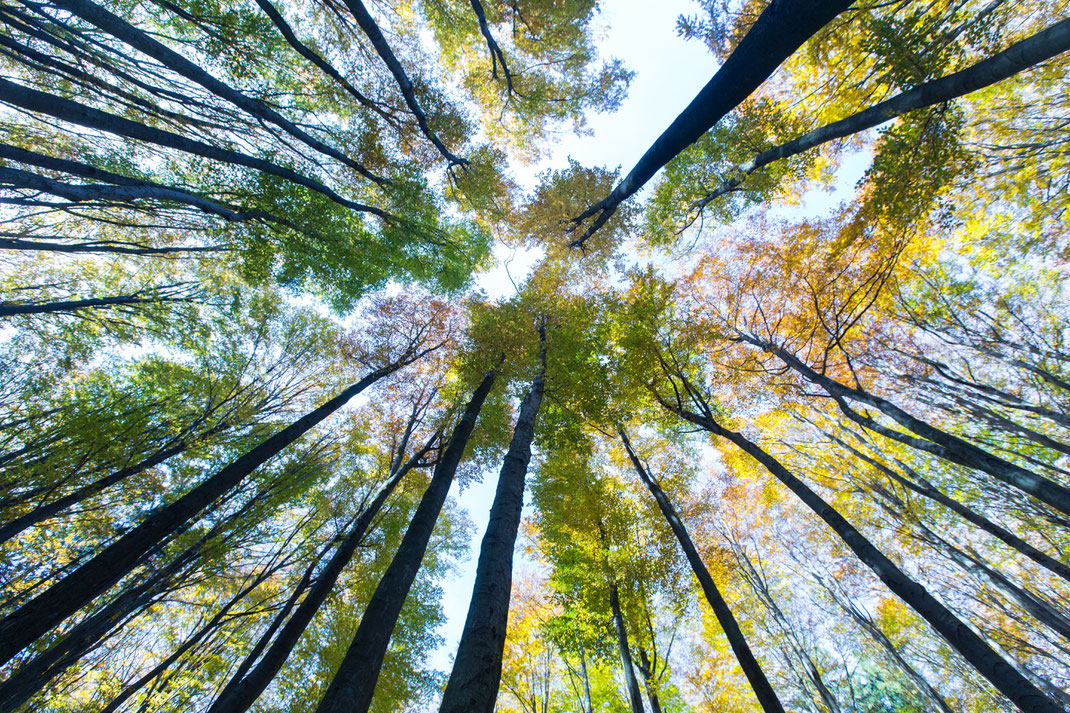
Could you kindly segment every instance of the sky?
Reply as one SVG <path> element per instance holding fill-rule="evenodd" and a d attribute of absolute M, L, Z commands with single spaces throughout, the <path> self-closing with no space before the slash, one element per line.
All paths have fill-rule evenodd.
<path fill-rule="evenodd" d="M 589 117 L 590 136 L 564 135 L 536 165 L 514 167 L 516 181 L 529 190 L 536 185 L 538 174 L 548 170 L 566 168 L 570 157 L 587 166 L 621 167 L 625 173 L 713 75 L 718 64 L 700 42 L 685 42 L 676 35 L 676 17 L 697 12 L 697 7 L 687 0 L 661 0 L 658 4 L 636 0 L 603 0 L 603 10 L 598 20 L 604 31 L 600 44 L 603 56 L 620 57 L 635 74 L 626 99 L 617 112 Z M 469 556 L 457 576 L 443 582 L 443 603 L 448 622 L 437 632 L 446 640 L 427 664 L 447 673 L 463 627 L 474 578 L 478 546 L 485 530 L 496 483 L 496 473 L 487 473 L 481 483 L 471 485 L 460 494 L 459 501 L 476 527 Z M 494 297 L 505 297 L 516 292 L 503 264 L 479 277 L 476 286 Z M 517 285 L 532 266 L 535 255 L 517 255 L 507 268 Z M 499 246 L 495 253 L 501 262 L 509 259 L 512 251 Z"/>

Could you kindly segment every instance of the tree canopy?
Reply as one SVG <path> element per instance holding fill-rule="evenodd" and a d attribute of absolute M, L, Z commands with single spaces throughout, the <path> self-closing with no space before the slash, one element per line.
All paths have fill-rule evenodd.
<path fill-rule="evenodd" d="M 478 713 L 853 713 L 1070 711 L 1070 222 L 1070 4 L 1007 0 L 856 3 L 827 0 L 695 0 L 676 21 L 677 38 L 647 33 L 645 46 L 621 47 L 605 40 L 615 17 L 656 13 L 656 7 L 595 0 L 241 0 L 13 0 L 0 7 L 0 711 L 22 712 L 471 711 Z M 702 88 L 665 128 L 646 138 L 614 116 L 639 152 L 635 165 L 591 165 L 560 154 L 563 134 L 606 142 L 592 117 L 627 108 L 633 60 L 685 41 L 710 54 L 715 71 L 673 66 Z"/>

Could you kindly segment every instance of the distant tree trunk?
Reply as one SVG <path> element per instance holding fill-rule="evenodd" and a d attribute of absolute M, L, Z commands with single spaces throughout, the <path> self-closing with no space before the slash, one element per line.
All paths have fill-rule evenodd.
<path fill-rule="evenodd" d="M 120 308 L 131 308 L 139 305 L 193 301 L 190 297 L 155 294 L 156 290 L 144 290 L 137 293 L 99 298 L 91 298 L 32 303 L 0 302 L 0 318 L 25 315 L 71 313 L 89 309 L 108 310 Z"/>
<path fill-rule="evenodd" d="M 644 684 L 647 694 L 647 699 L 650 704 L 652 713 L 662 713 L 662 709 L 659 698 L 657 694 L 657 683 L 651 662 L 645 648 L 640 647 L 638 650 L 639 656 L 639 661 L 638 665 L 644 678 Z"/>
<path fill-rule="evenodd" d="M 579 249 L 613 214 L 619 205 L 635 193 L 675 156 L 699 139 L 727 114 L 751 94 L 790 56 L 812 36 L 853 3 L 849 0 L 771 0 L 736 48 L 711 79 L 650 147 L 626 176 L 617 184 L 606 198 L 590 207 L 573 221 L 577 224 L 589 218 L 595 218 L 580 237 L 572 241 L 571 246 Z"/>
<path fill-rule="evenodd" d="M 611 580 L 609 586 L 612 619 L 622 666 L 622 671 L 628 694 L 630 708 L 633 713 L 644 713 L 642 696 L 637 678 L 634 670 L 632 656 L 627 635 L 627 631 L 620 606 L 618 589 L 616 581 Z"/>
<path fill-rule="evenodd" d="M 717 619 L 727 638 L 738 661 L 765 713 L 784 713 L 783 707 L 747 642 L 735 618 L 704 564 L 684 525 L 662 489 L 637 456 L 628 437 L 622 427 L 617 428 L 626 451 L 640 478 L 653 495 L 661 511 L 677 539 Z"/>
<path fill-rule="evenodd" d="M 1070 489 L 1005 460 L 913 416 L 884 399 L 857 388 L 848 387 L 812 369 L 791 353 L 773 344 L 740 332 L 740 339 L 770 352 L 809 381 L 823 388 L 835 399 L 848 418 L 880 434 L 957 464 L 985 472 L 1000 480 L 1033 496 L 1065 514 L 1070 515 Z M 846 399 L 852 399 L 877 409 L 920 438 L 914 438 L 883 426 L 874 420 L 856 412 L 846 404 Z"/>
<path fill-rule="evenodd" d="M 685 381 L 684 386 L 688 395 L 702 410 L 702 414 L 691 412 L 679 404 L 674 406 L 655 395 L 664 406 L 684 419 L 720 437 L 726 438 L 756 460 L 785 485 L 833 530 L 860 560 L 873 570 L 882 581 L 931 625 L 998 690 L 1010 699 L 1025 713 L 1057 713 L 1059 707 L 1018 671 L 1009 665 L 973 631 L 882 553 L 832 507 L 767 452 L 741 434 L 723 427 L 715 419 L 712 411 L 692 385 Z"/>
<path fill-rule="evenodd" d="M 249 666 L 242 666 L 250 673 L 240 677 L 235 673 L 209 709 L 209 713 L 239 713 L 248 709 L 267 687 L 285 663 L 297 642 L 324 602 L 344 569 L 351 560 L 372 521 L 405 475 L 430 451 L 439 434 L 435 435 L 403 465 L 399 461 L 404 454 L 400 450 L 388 479 L 377 491 L 368 505 L 361 513 L 345 538 L 319 574 L 303 599 L 258 663 L 249 670 Z M 407 440 L 408 431 L 403 441 Z"/>
<path fill-rule="evenodd" d="M 1063 20 L 1041 32 L 1012 45 L 1002 52 L 960 71 L 920 85 L 845 118 L 821 127 L 788 142 L 762 152 L 746 163 L 735 167 L 740 174 L 724 182 L 722 186 L 699 201 L 695 207 L 701 209 L 717 198 L 739 187 L 750 173 L 773 162 L 794 156 L 830 141 L 852 135 L 877 126 L 910 111 L 949 101 L 999 82 L 1070 49 L 1070 20 Z"/>
<path fill-rule="evenodd" d="M 269 459 L 276 455 L 369 386 L 421 356 L 409 353 L 400 359 L 369 374 L 324 404 L 295 421 L 243 455 L 175 501 L 158 509 L 141 523 L 88 561 L 0 621 L 0 665 L 10 660 L 20 651 L 101 594 L 131 570 L 140 559 Z"/>
<path fill-rule="evenodd" d="M 486 532 L 481 544 L 472 597 L 452 671 L 444 693 L 440 713 L 493 713 L 499 688 L 511 590 L 513 551 L 520 521 L 526 473 L 530 457 L 536 419 L 543 395 L 545 366 L 544 331 L 540 328 L 540 369 L 521 405 L 513 436 L 501 470 Z"/>
<path fill-rule="evenodd" d="M 362 617 L 355 636 L 317 709 L 317 713 L 364 713 L 369 708 L 385 654 L 405 601 L 420 568 L 433 531 L 458 466 L 483 404 L 493 385 L 496 372 L 488 372 L 475 391 L 455 429 L 395 555 L 376 588 Z"/>

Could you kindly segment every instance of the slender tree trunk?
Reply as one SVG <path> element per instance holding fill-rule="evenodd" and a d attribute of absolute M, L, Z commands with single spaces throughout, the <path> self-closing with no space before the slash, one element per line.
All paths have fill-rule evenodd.
<path fill-rule="evenodd" d="M 732 442 L 757 461 L 786 486 L 832 529 L 861 561 L 867 565 L 893 592 L 909 605 L 931 625 L 998 690 L 1010 699 L 1025 713 L 1057 713 L 1060 708 L 1019 672 L 1008 664 L 972 630 L 883 554 L 834 509 L 773 457 L 741 434 L 725 428 L 715 421 L 707 405 L 703 405 L 704 414 L 700 415 L 661 400 L 662 404 L 686 420 L 714 434 Z M 701 397 L 687 384 L 688 393 L 697 401 Z"/>
<path fill-rule="evenodd" d="M 717 198 L 741 186 L 748 174 L 773 162 L 794 156 L 830 141 L 852 135 L 879 125 L 910 111 L 949 101 L 1002 81 L 1070 49 L 1070 20 L 1063 20 L 989 58 L 958 72 L 923 84 L 840 120 L 821 127 L 790 141 L 760 153 L 748 162 L 734 167 L 740 175 L 727 180 L 716 190 L 699 201 L 695 207 L 701 209 Z"/>
<path fill-rule="evenodd" d="M 158 509 L 141 523 L 62 579 L 23 605 L 0 621 L 0 665 L 10 660 L 21 650 L 97 597 L 125 575 L 149 551 L 189 521 L 269 459 L 276 455 L 369 386 L 419 357 L 423 354 L 409 354 L 388 366 L 377 369 L 330 400 L 272 436 L 210 477 L 174 502 Z"/>
<path fill-rule="evenodd" d="M 4 79 L 0 79 L 0 99 L 31 112 L 37 112 L 92 129 L 177 150 L 221 162 L 243 166 L 274 175 L 322 194 L 338 204 L 356 211 L 374 214 L 386 220 L 391 219 L 391 215 L 377 208 L 346 199 L 322 183 L 277 164 L 152 127 L 57 96 L 38 91 Z"/>
<path fill-rule="evenodd" d="M 370 503 L 359 516 L 351 529 L 306 595 L 257 664 L 243 677 L 233 676 L 210 708 L 208 713 L 237 713 L 247 710 L 258 698 L 285 663 L 297 642 L 329 594 L 341 573 L 351 560 L 373 519 L 404 476 L 430 451 L 438 437 L 436 433 L 420 451 L 410 458 L 404 465 L 396 464 L 386 483 L 378 490 Z"/>
<path fill-rule="evenodd" d="M 12 250 L 53 252 L 74 254 L 85 253 L 103 253 L 137 255 L 180 255 L 184 253 L 213 253 L 230 251 L 233 249 L 223 245 L 178 247 L 155 247 L 130 243 L 87 242 L 79 243 L 60 243 L 36 240 L 0 238 L 0 250 Z"/>
<path fill-rule="evenodd" d="M 57 314 L 70 313 L 88 309 L 110 310 L 116 308 L 147 304 L 157 304 L 163 302 L 188 301 L 183 297 L 171 297 L 164 295 L 154 295 L 150 289 L 140 293 L 99 298 L 91 298 L 35 303 L 0 302 L 0 318 L 15 316 L 41 314 Z"/>
<path fill-rule="evenodd" d="M 934 708 L 942 713 L 955 713 L 946 700 L 925 677 L 906 660 L 900 650 L 888 637 L 868 614 L 860 610 L 851 602 L 832 589 L 820 576 L 816 578 L 843 611 L 848 614 L 871 639 L 885 650 L 895 663 L 911 680 L 919 691 Z"/>
<path fill-rule="evenodd" d="M 364 713 L 369 708 L 385 654 L 405 600 L 419 570 L 437 520 L 481 408 L 493 385 L 496 372 L 489 372 L 475 391 L 455 429 L 395 555 L 376 588 L 362 617 L 355 636 L 317 709 L 317 713 Z"/>
<path fill-rule="evenodd" d="M 502 466 L 486 532 L 482 540 L 471 601 L 451 674 L 440 707 L 440 713 L 493 713 L 499 688 L 511 590 L 513 551 L 520 521 L 526 472 L 530 459 L 536 419 L 543 395 L 545 364 L 545 345 L 540 350 L 541 368 L 522 403 L 510 445 Z M 540 328 L 540 343 L 545 342 Z"/>
<path fill-rule="evenodd" d="M 853 420 L 881 434 L 938 456 L 948 461 L 984 472 L 1035 497 L 1063 513 L 1070 515 L 1070 490 L 1052 481 L 994 455 L 911 415 L 884 399 L 857 388 L 848 387 L 810 368 L 794 355 L 771 343 L 740 333 L 741 339 L 772 353 L 809 381 L 823 388 L 836 399 L 844 413 Z M 877 409 L 924 440 L 912 439 L 891 429 L 883 427 L 874 420 L 861 415 L 845 404 L 849 398 Z"/>
<path fill-rule="evenodd" d="M 632 713 L 644 713 L 641 690 L 635 673 L 625 624 L 619 601 L 619 594 L 616 582 L 611 580 L 609 585 L 612 619 L 622 666 L 622 671 L 628 693 L 629 704 Z"/>
<path fill-rule="evenodd" d="M 583 708 L 582 713 L 593 713 L 593 704 L 589 678 L 586 663 L 586 655 L 581 644 L 580 647 L 580 666 L 583 685 Z"/>
<path fill-rule="evenodd" d="M 651 708 L 651 713 L 662 713 L 662 709 L 656 688 L 657 688 L 654 671 L 647 652 L 643 647 L 638 648 L 639 656 L 639 667 L 644 679 L 644 684 L 647 694 L 647 698 Z"/>
<path fill-rule="evenodd" d="M 200 85 L 255 117 L 271 122 L 312 148 L 345 164 L 366 178 L 380 184 L 387 182 L 338 150 L 316 139 L 263 103 L 245 95 L 215 78 L 203 69 L 103 7 L 88 0 L 54 0 L 53 4 L 93 24 L 184 77 Z"/>
<path fill-rule="evenodd" d="M 633 449 L 631 443 L 622 427 L 618 427 L 618 432 L 628 455 L 640 478 L 653 495 L 662 513 L 677 539 L 717 619 L 727 638 L 738 661 L 765 713 L 784 713 L 783 707 L 747 642 L 735 618 L 704 564 L 690 536 L 671 503 L 652 475 L 646 469 Z"/>
<path fill-rule="evenodd" d="M 376 113 L 394 127 L 398 129 L 399 123 L 396 117 L 386 111 L 376 102 L 366 96 L 358 90 L 336 69 L 322 57 L 298 39 L 293 29 L 273 4 L 268 0 L 256 0 L 257 4 L 271 20 L 287 42 L 297 53 L 313 64 L 342 87 L 362 105 Z"/>
<path fill-rule="evenodd" d="M 850 0 L 771 0 L 746 35 L 712 78 L 643 155 L 627 175 L 612 190 L 606 198 L 590 207 L 574 220 L 575 225 L 593 216 L 594 220 L 580 237 L 572 241 L 571 246 L 579 249 L 613 214 L 619 205 L 635 193 L 675 156 L 699 139 L 727 114 L 758 88 L 779 66 L 811 37 L 852 4 Z"/>
<path fill-rule="evenodd" d="M 421 131 L 451 165 L 466 165 L 466 161 L 452 154 L 438 136 L 430 128 L 427 117 L 419 103 L 413 86 L 407 74 L 387 42 L 380 29 L 373 19 L 361 0 L 343 0 L 380 57 L 393 75 L 398 86 L 409 109 L 414 116 Z"/>

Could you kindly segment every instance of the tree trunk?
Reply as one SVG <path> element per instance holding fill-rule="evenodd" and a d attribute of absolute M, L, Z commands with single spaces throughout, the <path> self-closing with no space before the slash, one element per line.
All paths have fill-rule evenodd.
<path fill-rule="evenodd" d="M 782 63 L 811 37 L 851 4 L 851 0 L 772 0 L 736 48 L 711 79 L 644 154 L 633 168 L 606 198 L 590 207 L 574 220 L 574 224 L 593 217 L 593 221 L 579 238 L 572 241 L 571 247 L 581 247 L 612 215 L 620 204 L 634 194 L 674 157 L 700 138 L 728 113 L 755 91 Z"/>
<path fill-rule="evenodd" d="M 946 495 L 919 474 L 907 471 L 916 480 L 911 480 L 882 463 L 869 457 L 833 435 L 826 433 L 830 438 L 904 487 L 946 507 L 966 520 L 1057 575 L 1070 582 L 1070 566 L 1041 551 L 1019 537 L 958 501 Z"/>
<path fill-rule="evenodd" d="M 259 466 L 276 455 L 369 386 L 419 357 L 410 353 L 389 365 L 374 371 L 333 398 L 267 439 L 172 503 L 159 508 L 141 523 L 74 571 L 23 605 L 0 621 L 0 665 L 10 660 L 21 650 L 97 597 L 125 575 L 148 552 L 197 515 L 222 495 L 236 486 Z"/>
<path fill-rule="evenodd" d="M 451 153 L 430 127 L 426 116 L 416 97 L 414 88 L 402 65 L 394 54 L 382 33 L 361 0 L 343 0 L 380 57 L 393 75 L 407 105 L 414 116 L 421 131 L 451 165 L 465 165 L 467 162 Z"/>
<path fill-rule="evenodd" d="M 542 347 L 540 370 L 522 403 L 510 445 L 502 466 L 486 532 L 482 540 L 471 601 L 452 671 L 443 696 L 439 713 L 493 713 L 499 688 L 511 590 L 513 551 L 520 521 L 526 473 L 530 458 L 536 418 L 543 397 L 546 348 Z"/>
<path fill-rule="evenodd" d="M 373 519 L 404 476 L 430 451 L 439 434 L 435 434 L 423 448 L 402 465 L 395 460 L 395 467 L 389 477 L 357 519 L 350 531 L 322 571 L 317 576 L 315 582 L 258 663 L 243 677 L 233 676 L 210 708 L 209 713 L 226 712 L 237 713 L 247 710 L 267 687 L 285 663 L 297 642 L 329 594 L 341 573 L 351 560 Z"/>
<path fill-rule="evenodd" d="M 861 561 L 867 565 L 892 591 L 910 606 L 935 629 L 998 690 L 1018 706 L 1025 713 L 1057 713 L 1060 708 L 1019 672 L 1009 665 L 976 634 L 921 586 L 911 579 L 871 543 L 832 507 L 768 453 L 739 433 L 726 429 L 716 422 L 706 405 L 703 416 L 661 400 L 663 405 L 691 423 L 732 442 L 757 461 L 786 486 L 832 529 Z M 700 398 L 690 386 L 687 391 L 695 398 Z"/>
<path fill-rule="evenodd" d="M 653 495 L 661 511 L 681 546 L 710 606 L 726 636 L 738 661 L 765 713 L 784 713 L 783 707 L 747 642 L 735 618 L 704 564 L 690 536 L 671 503 L 654 478 L 640 461 L 622 427 L 617 428 L 625 448 L 640 478 Z"/>
<path fill-rule="evenodd" d="M 611 581 L 609 586 L 612 617 L 615 632 L 622 666 L 622 671 L 628 693 L 629 703 L 632 713 L 644 713 L 641 691 L 634 670 L 627 632 L 620 605 L 618 588 L 615 581 Z"/>
<path fill-rule="evenodd" d="M 647 694 L 647 698 L 651 708 L 651 713 L 662 713 L 662 709 L 657 692 L 655 676 L 649 657 L 645 648 L 639 647 L 639 667 L 644 679 L 644 684 Z"/>
<path fill-rule="evenodd" d="M 436 467 L 430 483 L 421 500 L 395 555 L 376 588 L 362 617 L 355 636 L 317 709 L 317 713 L 364 713 L 369 708 L 385 654 L 405 600 L 419 570 L 437 520 L 465 448 L 483 404 L 493 385 L 496 372 L 489 372 L 475 391 L 455 429 L 440 463 Z"/>
<path fill-rule="evenodd" d="M 958 72 L 923 84 L 899 94 L 839 121 L 833 122 L 759 154 L 746 163 L 736 166 L 735 170 L 741 174 L 726 181 L 715 191 L 705 197 L 695 205 L 701 209 L 717 198 L 739 187 L 750 173 L 773 162 L 794 156 L 827 142 L 867 130 L 908 112 L 952 100 L 1004 80 L 1070 49 L 1070 20 L 1063 20 L 989 58 Z"/>
<path fill-rule="evenodd" d="M 159 450 L 135 465 L 122 469 L 97 480 L 53 501 L 38 506 L 29 512 L 0 527 L 0 544 L 15 537 L 25 529 L 52 517 L 68 507 L 96 494 L 130 477 L 162 463 L 187 449 L 191 439 L 182 439 L 177 442 Z M 211 435 L 227 428 L 230 424 L 222 423 L 201 434 L 201 438 Z"/>

